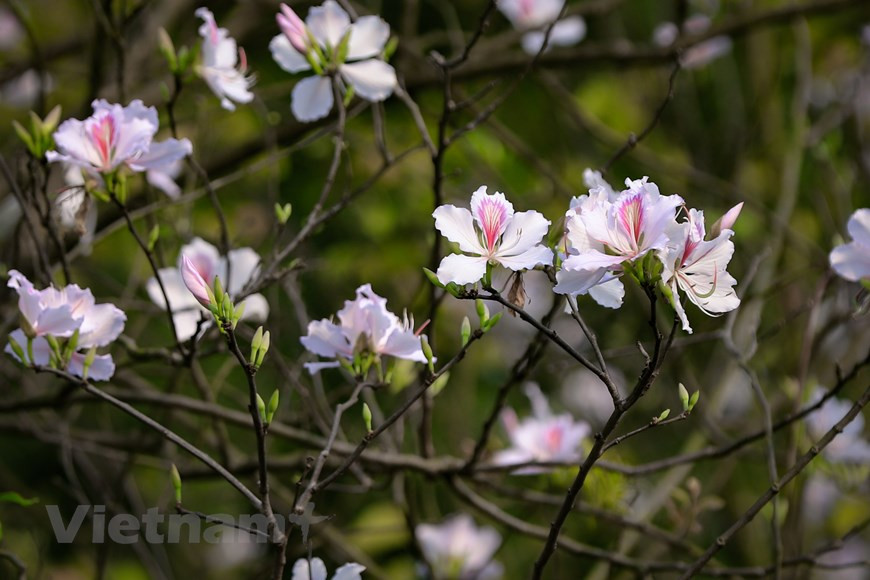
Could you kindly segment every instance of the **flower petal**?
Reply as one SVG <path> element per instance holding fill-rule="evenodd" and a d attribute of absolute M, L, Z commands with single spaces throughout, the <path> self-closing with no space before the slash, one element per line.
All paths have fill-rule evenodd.
<path fill-rule="evenodd" d="M 837 247 L 831 252 L 829 257 L 832 268 L 839 276 L 847 280 L 855 282 L 859 281 L 865 278 L 870 278 L 870 249 L 855 242 L 851 242 Z"/>
<path fill-rule="evenodd" d="M 515 271 L 531 269 L 538 265 L 552 265 L 553 259 L 553 253 L 551 249 L 542 245 L 538 245 L 518 255 L 504 256 L 500 255 L 495 258 L 501 265 Z"/>
<path fill-rule="evenodd" d="M 306 19 L 306 23 L 311 33 L 323 46 L 333 48 L 337 47 L 350 26 L 350 19 L 347 13 L 333 0 L 326 0 L 322 6 L 311 8 Z"/>
<path fill-rule="evenodd" d="M 471 257 L 459 254 L 451 254 L 443 258 L 436 273 L 438 280 L 445 284 L 452 282 L 462 285 L 477 282 L 482 279 L 485 273 L 486 269 L 487 258 L 478 256 Z"/>
<path fill-rule="evenodd" d="M 127 317 L 123 311 L 112 304 L 105 303 L 92 306 L 83 317 L 81 325 L 78 346 L 83 349 L 95 346 L 106 346 L 117 338 L 123 331 Z"/>
<path fill-rule="evenodd" d="M 269 47 L 272 54 L 273 58 L 280 67 L 286 71 L 292 73 L 296 73 L 308 70 L 311 68 L 306 58 L 293 47 L 285 35 L 279 34 L 270 41 Z"/>
<path fill-rule="evenodd" d="M 265 322 L 268 317 L 270 309 L 269 304 L 265 297 L 261 294 L 252 294 L 242 302 L 245 306 L 242 319 L 254 322 Z"/>
<path fill-rule="evenodd" d="M 451 242 L 457 243 L 462 251 L 479 254 L 485 254 L 486 250 L 480 244 L 474 226 L 474 221 L 472 215 L 467 209 L 448 204 L 438 207 L 432 214 L 435 219 L 435 226 L 438 231 Z"/>
<path fill-rule="evenodd" d="M 305 558 L 298 559 L 294 564 L 292 570 L 292 580 L 327 580 L 327 570 L 323 561 L 320 558 L 314 557 L 309 560 Z"/>
<path fill-rule="evenodd" d="M 500 258 L 507 256 L 515 256 L 521 254 L 542 243 L 548 232 L 551 222 L 537 211 L 516 212 L 506 226 L 496 255 Z"/>
<path fill-rule="evenodd" d="M 613 278 L 605 282 L 600 283 L 591 287 L 588 292 L 591 297 L 600 305 L 608 308 L 617 309 L 621 307 L 625 293 L 625 289 L 623 284 L 619 278 Z"/>
<path fill-rule="evenodd" d="M 390 27 L 384 20 L 376 16 L 363 16 L 351 25 L 351 34 L 349 42 L 348 60 L 359 60 L 378 56 L 383 50 L 389 38 L 390 32 Z"/>
<path fill-rule="evenodd" d="M 311 321 L 308 325 L 308 334 L 300 338 L 300 341 L 306 349 L 313 353 L 330 359 L 340 355 L 350 358 L 353 356 L 353 348 L 341 327 L 328 320 Z"/>
<path fill-rule="evenodd" d="M 371 102 L 379 102 L 384 100 L 392 94 L 397 85 L 397 77 L 393 67 L 381 60 L 373 59 L 361 61 L 342 65 L 339 70 L 346 81 L 353 86 L 356 93 L 362 98 Z"/>
<path fill-rule="evenodd" d="M 854 241 L 870 251 L 870 208 L 863 208 L 855 211 L 848 221 L 847 228 Z"/>
<path fill-rule="evenodd" d="M 327 77 L 315 76 L 303 79 L 297 83 L 292 92 L 292 98 L 291 109 L 295 117 L 302 122 L 310 122 L 327 116 L 333 107 L 334 99 L 331 79 Z"/>
<path fill-rule="evenodd" d="M 348 563 L 337 568 L 331 580 L 361 580 L 361 573 L 367 568 L 357 563 Z"/>

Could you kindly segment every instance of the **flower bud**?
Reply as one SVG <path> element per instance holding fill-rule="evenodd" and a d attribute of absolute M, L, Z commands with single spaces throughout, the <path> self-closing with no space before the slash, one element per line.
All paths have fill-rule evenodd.
<path fill-rule="evenodd" d="M 180 475 L 177 468 L 175 464 L 171 464 L 170 475 L 174 491 L 175 500 L 177 504 L 182 504 L 182 483 Z"/>
<path fill-rule="evenodd" d="M 282 3 L 280 7 L 280 12 L 276 17 L 277 22 L 282 32 L 287 38 L 292 46 L 301 54 L 305 55 L 309 52 L 308 40 L 308 33 L 306 25 L 290 7 Z"/>
<path fill-rule="evenodd" d="M 712 225 L 709 235 L 711 239 L 718 237 L 723 230 L 728 229 L 732 229 L 734 224 L 740 213 L 744 204 L 745 203 L 741 202 L 732 208 Z"/>
<path fill-rule="evenodd" d="M 467 345 L 469 341 L 471 333 L 471 326 L 469 318 L 467 316 L 463 318 L 461 326 L 461 344 L 463 347 Z"/>
<path fill-rule="evenodd" d="M 268 403 L 267 411 L 266 416 L 266 423 L 271 424 L 273 420 L 275 414 L 278 408 L 280 399 L 279 390 L 275 389 Z"/>
<path fill-rule="evenodd" d="M 699 399 L 700 391 L 695 391 L 691 396 L 688 403 L 688 411 L 692 411 Z"/>
<path fill-rule="evenodd" d="M 256 403 L 258 412 L 260 417 L 261 423 L 266 424 L 266 406 L 264 401 L 260 395 L 256 393 Z"/>
<path fill-rule="evenodd" d="M 421 348 L 424 355 L 427 361 L 428 367 L 430 371 L 434 373 L 434 359 L 432 350 L 429 344 L 427 335 L 424 334 L 420 336 L 421 344 Z"/>
<path fill-rule="evenodd" d="M 362 411 L 362 415 L 367 432 L 368 433 L 372 433 L 372 413 L 369 407 L 366 403 L 363 403 Z"/>
<path fill-rule="evenodd" d="M 490 316 L 488 308 L 484 302 L 484 301 L 480 299 L 476 299 L 475 302 L 476 309 L 481 325 L 485 324 L 489 320 Z"/>
<path fill-rule="evenodd" d="M 259 349 L 257 359 L 255 363 L 257 367 L 261 366 L 268 351 L 270 346 L 270 331 L 265 331 L 263 335 L 262 342 Z"/>
<path fill-rule="evenodd" d="M 681 383 L 679 383 L 678 386 L 679 397 L 683 407 L 684 411 L 689 410 L 689 394 L 685 386 Z"/>
<path fill-rule="evenodd" d="M 222 292 L 216 291 L 212 292 L 207 281 L 203 277 L 192 260 L 185 255 L 182 255 L 182 264 L 181 271 L 183 280 L 186 286 L 191 293 L 203 306 L 208 307 L 212 305 L 216 297 L 221 296 Z M 215 287 L 218 288 L 220 283 L 215 277 Z"/>
<path fill-rule="evenodd" d="M 251 352 L 249 358 L 249 363 L 252 365 L 256 365 L 257 360 L 263 337 L 263 327 L 261 326 L 257 328 L 257 329 L 252 339 L 251 344 Z"/>

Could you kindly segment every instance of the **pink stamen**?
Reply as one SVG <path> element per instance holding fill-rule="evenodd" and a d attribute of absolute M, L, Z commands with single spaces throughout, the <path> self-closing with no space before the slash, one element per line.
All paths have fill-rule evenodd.
<path fill-rule="evenodd" d="M 414 336 L 420 336 L 424 329 L 428 326 L 432 319 L 428 319 L 414 332 Z"/>
<path fill-rule="evenodd" d="M 503 204 L 490 198 L 486 198 L 480 203 L 478 219 L 481 223 L 488 251 L 492 251 L 497 241 L 507 217 L 507 211 Z"/>
<path fill-rule="evenodd" d="M 239 53 L 240 67 L 240 71 L 243 75 L 247 70 L 247 61 L 246 54 L 243 48 L 239 47 L 238 51 Z"/>

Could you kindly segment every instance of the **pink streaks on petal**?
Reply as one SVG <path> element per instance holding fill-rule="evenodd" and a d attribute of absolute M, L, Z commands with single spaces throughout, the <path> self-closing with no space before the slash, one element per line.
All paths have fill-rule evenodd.
<path fill-rule="evenodd" d="M 644 210 L 643 197 L 641 193 L 636 193 L 626 199 L 620 207 L 618 215 L 621 224 L 624 230 L 632 242 L 635 249 L 637 249 L 640 238 L 644 216 Z"/>
<path fill-rule="evenodd" d="M 112 148 L 114 148 L 115 134 L 115 122 L 114 117 L 110 114 L 106 114 L 101 117 L 98 122 L 91 125 L 91 136 L 94 144 L 98 152 L 103 168 L 108 169 L 111 165 Z"/>
<path fill-rule="evenodd" d="M 562 427 L 557 425 L 549 428 L 546 434 L 546 440 L 549 450 L 554 453 L 558 451 L 561 447 L 564 434 Z"/>
<path fill-rule="evenodd" d="M 489 197 L 485 197 L 478 207 L 478 214 L 477 218 L 482 226 L 488 250 L 492 251 L 502 231 L 507 218 L 507 210 L 504 204 L 493 198 Z"/>

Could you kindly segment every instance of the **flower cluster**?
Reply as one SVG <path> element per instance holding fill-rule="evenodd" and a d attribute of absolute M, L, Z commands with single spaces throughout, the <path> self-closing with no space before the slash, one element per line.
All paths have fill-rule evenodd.
<path fill-rule="evenodd" d="M 336 360 L 329 362 L 306 363 L 306 368 L 313 374 L 325 368 L 348 366 L 356 373 L 365 374 L 371 364 L 380 362 L 381 357 L 388 356 L 425 363 L 427 358 L 422 349 L 420 337 L 413 331 L 413 320 L 406 315 L 401 319 L 386 309 L 386 300 L 374 293 L 370 284 L 358 287 L 355 300 L 345 302 L 344 308 L 338 312 L 339 325 L 328 319 L 309 322 L 307 335 L 300 339 L 304 347 L 311 352 L 320 356 Z"/>
<path fill-rule="evenodd" d="M 574 296 L 588 294 L 602 306 L 619 309 L 625 293 L 622 278 L 627 274 L 649 287 L 656 287 L 669 299 L 687 332 L 692 332 L 678 294 L 680 290 L 706 314 L 713 316 L 735 309 L 740 303 L 733 288 L 737 281 L 725 270 L 734 250 L 731 229 L 743 205 L 736 205 L 711 228 L 710 237 L 706 237 L 703 212 L 685 208 L 683 199 L 677 195 L 664 196 L 647 177 L 637 180 L 626 179 L 626 189 L 616 193 L 597 172 L 587 171 L 585 175 L 589 193 L 573 199 L 565 216 L 564 250 L 554 289 L 555 293 Z M 500 193 L 488 195 L 484 186 L 472 195 L 470 211 L 450 205 L 440 206 L 434 213 L 436 228 L 449 240 L 457 244 L 462 254 L 450 254 L 443 259 L 436 274 L 440 284 L 472 284 L 483 279 L 485 288 L 489 283 L 491 266 L 500 265 L 515 271 L 553 265 L 553 251 L 544 244 L 550 223 L 540 213 L 533 211 L 515 213 L 512 204 Z M 678 213 L 685 209 L 686 219 L 678 222 Z"/>
<path fill-rule="evenodd" d="M 503 577 L 503 565 L 491 560 L 501 544 L 501 538 L 497 531 L 490 527 L 477 527 L 471 517 L 466 514 L 459 514 L 448 517 L 441 525 L 419 524 L 414 531 L 422 552 L 434 575 L 434 580 L 446 580 L 497 579 Z"/>
<path fill-rule="evenodd" d="M 177 170 L 177 163 L 192 152 L 190 140 L 170 138 L 160 142 L 153 141 L 159 127 L 157 111 L 154 107 L 145 107 L 141 100 L 134 100 L 126 107 L 99 99 L 92 103 L 94 114 L 85 120 L 69 119 L 63 122 L 54 134 L 57 150 L 46 152 L 48 162 L 62 162 L 79 168 L 92 177 L 100 181 L 115 177 L 120 170 L 125 169 L 134 172 L 145 172 L 147 178 L 154 186 L 163 189 L 170 197 L 178 193 L 171 178 Z"/>
<path fill-rule="evenodd" d="M 579 462 L 581 442 L 592 432 L 590 426 L 582 421 L 577 421 L 568 413 L 553 415 L 548 402 L 537 385 L 528 384 L 524 390 L 532 405 L 533 415 L 518 422 L 517 413 L 508 407 L 502 414 L 502 420 L 511 443 L 511 447 L 496 453 L 493 458 L 493 463 L 497 465 L 513 465 L 534 462 Z M 516 471 L 517 474 L 535 474 L 545 472 L 546 468 L 536 467 L 526 467 Z"/>
<path fill-rule="evenodd" d="M 19 361 L 27 364 L 64 369 L 77 376 L 94 380 L 108 380 L 114 373 L 115 367 L 111 354 L 97 355 L 95 349 L 106 346 L 116 339 L 124 329 L 126 314 L 112 304 L 96 304 L 92 292 L 73 283 L 58 290 L 52 286 L 38 291 L 25 276 L 16 270 L 11 270 L 9 274 L 8 286 L 18 293 L 21 328 L 15 330 L 9 336 L 10 341 L 5 350 Z"/>
<path fill-rule="evenodd" d="M 209 290 L 214 284 L 215 279 L 220 279 L 231 299 L 238 296 L 244 287 L 258 272 L 260 257 L 252 248 L 238 248 L 230 251 L 228 256 L 221 256 L 216 247 L 200 238 L 194 238 L 190 243 L 183 246 L 179 255 L 177 267 L 160 269 L 158 273 L 163 284 L 173 317 L 178 340 L 186 341 L 208 326 L 211 321 L 201 319 L 211 305 Z M 265 321 L 269 313 L 269 306 L 263 294 L 252 294 L 243 300 L 244 310 L 242 319 L 258 322 Z M 146 290 L 152 301 L 160 307 L 166 309 L 166 301 L 156 278 L 152 277 L 146 282 Z"/>
<path fill-rule="evenodd" d="M 328 0 L 321 6 L 311 8 L 305 22 L 290 8 L 283 3 L 277 21 L 282 33 L 272 39 L 270 47 L 273 57 L 280 67 L 291 73 L 313 70 L 317 76 L 305 78 L 297 83 L 293 90 L 291 108 L 295 118 L 304 122 L 317 120 L 328 115 L 334 104 L 334 79 L 347 100 L 355 94 L 370 102 L 383 101 L 391 95 L 397 86 L 396 70 L 383 60 L 386 46 L 390 36 L 390 29 L 387 23 L 377 16 L 364 16 L 351 23 L 349 15 L 333 0 Z"/>

